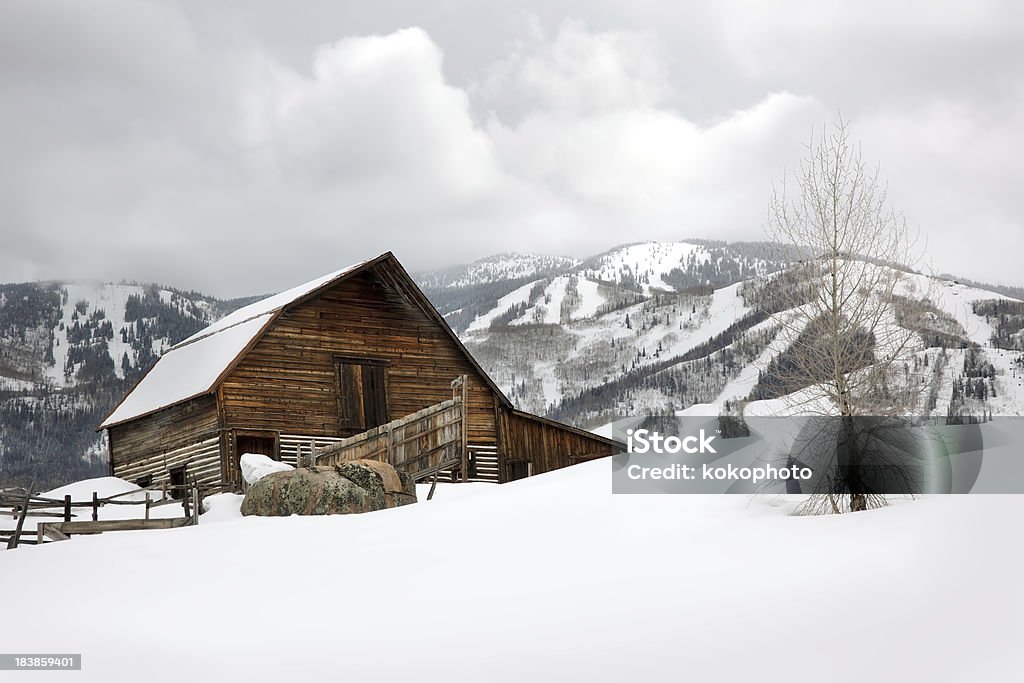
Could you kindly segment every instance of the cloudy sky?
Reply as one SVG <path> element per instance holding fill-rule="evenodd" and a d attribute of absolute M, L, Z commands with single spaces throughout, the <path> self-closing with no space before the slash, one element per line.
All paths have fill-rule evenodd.
<path fill-rule="evenodd" d="M 706 2 L 559 0 L 504 2 L 411 0 L 407 2 L 144 0 L 4 0 L 0 10 L 0 282 L 70 277 L 156 281 L 226 296 L 276 290 L 390 249 L 413 271 L 464 262 L 505 250 L 585 256 L 627 241 L 686 238 L 761 239 L 772 182 L 799 161 L 809 133 L 843 112 L 868 159 L 888 182 L 890 200 L 928 239 L 928 256 L 937 270 L 1024 286 L 1024 200 L 1021 192 L 1024 133 L 1024 4 L 1013 2 Z"/>

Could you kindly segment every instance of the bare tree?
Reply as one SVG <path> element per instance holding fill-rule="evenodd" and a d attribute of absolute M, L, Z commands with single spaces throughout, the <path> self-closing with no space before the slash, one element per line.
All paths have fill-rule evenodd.
<path fill-rule="evenodd" d="M 848 450 L 842 470 L 831 474 L 828 505 L 838 511 L 837 494 L 848 495 L 851 512 L 885 502 L 863 479 L 863 462 L 858 459 L 854 429 L 855 417 L 906 415 L 919 406 L 919 382 L 911 381 L 907 368 L 912 367 L 912 353 L 921 346 L 919 334 L 898 323 L 894 301 L 905 300 L 915 287 L 909 276 L 918 239 L 902 215 L 891 208 L 877 169 L 869 170 L 863 161 L 859 144 L 850 142 L 848 123 L 842 119 L 812 136 L 798 170 L 773 188 L 767 230 L 771 239 L 792 249 L 798 261 L 765 287 L 774 317 L 790 341 L 789 349 L 773 363 L 769 373 L 794 411 L 803 414 L 838 414 L 842 427 L 839 448 Z"/>

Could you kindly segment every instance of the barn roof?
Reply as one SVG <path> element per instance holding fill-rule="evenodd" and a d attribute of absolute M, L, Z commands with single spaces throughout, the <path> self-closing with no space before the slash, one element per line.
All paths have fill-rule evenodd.
<path fill-rule="evenodd" d="M 284 311 L 313 297 L 320 292 L 359 272 L 379 265 L 388 266 L 381 271 L 382 278 L 413 304 L 418 306 L 447 332 L 490 387 L 507 406 L 511 403 L 478 364 L 390 251 L 375 258 L 355 264 L 241 308 L 167 350 L 97 428 L 104 429 L 145 416 L 163 409 L 213 392 L 237 363 Z"/>

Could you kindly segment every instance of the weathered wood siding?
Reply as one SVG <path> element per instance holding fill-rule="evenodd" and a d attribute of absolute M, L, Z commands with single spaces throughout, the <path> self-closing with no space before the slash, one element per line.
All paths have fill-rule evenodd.
<path fill-rule="evenodd" d="M 218 485 L 222 483 L 220 439 L 217 435 L 197 443 L 170 450 L 155 457 L 133 461 L 122 465 L 115 476 L 132 482 L 146 476 L 151 477 L 151 485 L 158 486 L 165 484 L 171 484 L 170 471 L 179 468 L 184 468 L 187 482 L 194 476 L 200 486 L 211 485 Z"/>
<path fill-rule="evenodd" d="M 417 480 L 438 470 L 450 469 L 455 464 L 461 465 L 463 457 L 462 407 L 460 399 L 453 399 L 429 407 L 362 433 L 342 440 L 317 453 L 316 464 L 333 465 L 359 459 L 369 459 L 387 463 Z"/>
<path fill-rule="evenodd" d="M 318 451 L 340 441 L 341 437 L 315 437 L 308 435 L 297 435 L 281 434 L 280 439 L 280 449 L 281 461 L 294 466 L 298 466 L 301 457 L 305 463 Z"/>
<path fill-rule="evenodd" d="M 457 375 L 468 374 L 469 440 L 486 444 L 496 443 L 495 396 L 481 376 L 439 324 L 389 286 L 372 269 L 353 276 L 283 314 L 223 381 L 221 392 L 225 427 L 240 429 L 266 429 L 311 436 L 350 436 L 365 430 L 342 427 L 337 364 L 362 358 L 385 361 L 384 380 L 389 421 L 452 398 L 450 383 Z"/>
<path fill-rule="evenodd" d="M 211 395 L 197 398 L 121 425 L 117 425 L 109 429 L 112 475 L 132 481 L 147 475 L 152 475 L 156 484 L 167 478 L 167 469 L 178 466 L 193 456 L 211 457 L 208 452 L 199 453 L 196 447 L 218 437 L 219 425 L 216 399 Z M 218 446 L 216 479 L 220 478 Z M 204 478 L 208 475 L 209 463 L 204 463 Z M 177 462 L 182 454 L 189 455 L 181 462 Z"/>
<path fill-rule="evenodd" d="M 552 421 L 517 411 L 502 409 L 500 413 L 501 445 L 501 481 L 508 481 L 508 463 L 518 461 L 528 461 L 531 466 L 530 475 L 540 474 L 583 461 L 610 455 L 617 449 L 604 439 L 558 425 Z"/>

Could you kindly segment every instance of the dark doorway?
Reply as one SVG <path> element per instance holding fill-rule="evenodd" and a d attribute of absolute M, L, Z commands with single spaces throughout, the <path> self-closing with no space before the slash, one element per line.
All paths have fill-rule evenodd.
<path fill-rule="evenodd" d="M 275 431 L 238 431 L 233 433 L 233 454 L 231 459 L 228 463 L 226 478 L 233 486 L 242 486 L 240 460 L 242 455 L 247 453 L 264 455 L 274 460 L 280 460 L 280 451 L 278 435 Z"/>
<path fill-rule="evenodd" d="M 279 459 L 276 449 L 276 440 L 273 436 L 253 435 L 238 435 L 236 438 L 236 452 L 239 457 L 243 454 L 248 453 L 265 455 L 275 460 Z"/>
<path fill-rule="evenodd" d="M 169 470 L 170 495 L 175 499 L 182 499 L 185 494 L 186 472 L 186 466 L 181 466 Z"/>
<path fill-rule="evenodd" d="M 346 359 L 337 360 L 337 371 L 339 406 L 339 428 L 344 433 L 359 433 L 388 422 L 386 379 L 386 366 L 383 361 L 366 359 Z"/>
<path fill-rule="evenodd" d="M 510 461 L 506 463 L 507 473 L 507 481 L 515 481 L 520 479 L 527 478 L 530 474 L 530 465 L 529 461 L 523 460 L 517 461 Z"/>

